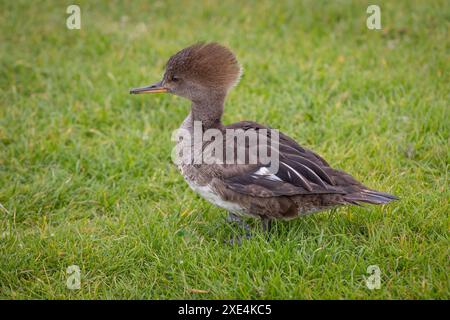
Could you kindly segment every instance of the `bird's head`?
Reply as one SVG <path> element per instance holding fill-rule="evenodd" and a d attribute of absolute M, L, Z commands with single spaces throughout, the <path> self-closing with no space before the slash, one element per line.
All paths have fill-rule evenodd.
<path fill-rule="evenodd" d="M 162 80 L 152 85 L 129 90 L 131 94 L 150 93 L 157 93 L 168 92 L 188 99 L 195 102 L 205 98 L 205 96 L 218 95 L 225 95 L 231 87 L 237 83 L 241 74 L 241 68 L 235 56 L 230 50 L 223 46 L 216 43 L 198 43 L 184 49 L 172 56 L 168 61 L 166 65 L 166 69 Z"/>

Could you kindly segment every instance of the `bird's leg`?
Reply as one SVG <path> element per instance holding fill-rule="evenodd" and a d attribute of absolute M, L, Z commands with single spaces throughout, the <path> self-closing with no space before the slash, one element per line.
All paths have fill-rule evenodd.
<path fill-rule="evenodd" d="M 262 226 L 263 232 L 267 234 L 268 237 L 270 237 L 270 232 L 272 224 L 272 220 L 271 219 L 264 216 L 262 216 L 261 219 Z"/>
<path fill-rule="evenodd" d="M 231 223 L 236 224 L 240 227 L 245 230 L 245 235 L 243 236 L 238 236 L 229 240 L 230 244 L 236 244 L 240 245 L 241 243 L 242 238 L 244 237 L 248 240 L 251 236 L 250 232 L 250 228 L 249 226 L 242 218 L 235 214 L 230 212 L 227 218 L 227 221 Z"/>

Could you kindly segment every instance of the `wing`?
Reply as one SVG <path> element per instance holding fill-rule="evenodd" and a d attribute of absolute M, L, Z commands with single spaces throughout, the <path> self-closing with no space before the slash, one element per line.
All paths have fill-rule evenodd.
<path fill-rule="evenodd" d="M 223 180 L 227 187 L 237 192 L 260 197 L 286 196 L 306 194 L 328 194 L 335 193 L 343 194 L 347 192 L 337 187 L 333 175 L 334 170 L 330 168 L 327 162 L 315 153 L 300 146 L 294 140 L 279 132 L 279 167 L 276 173 L 270 172 L 269 165 L 264 165 L 260 164 L 246 167 L 247 170 L 242 170 L 237 174 L 225 176 Z M 227 129 L 258 130 L 267 129 L 267 139 L 269 147 L 273 146 L 269 128 L 253 122 L 241 122 L 225 127 Z"/>

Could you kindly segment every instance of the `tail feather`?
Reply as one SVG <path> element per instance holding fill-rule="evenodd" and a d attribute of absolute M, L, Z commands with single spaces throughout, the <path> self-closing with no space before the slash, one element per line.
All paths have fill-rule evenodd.
<path fill-rule="evenodd" d="M 350 203 L 361 203 L 359 202 L 374 204 L 385 204 L 395 200 L 398 200 L 399 198 L 395 196 L 388 193 L 373 190 L 363 189 L 358 192 L 353 193 L 345 195 L 344 199 Z"/>

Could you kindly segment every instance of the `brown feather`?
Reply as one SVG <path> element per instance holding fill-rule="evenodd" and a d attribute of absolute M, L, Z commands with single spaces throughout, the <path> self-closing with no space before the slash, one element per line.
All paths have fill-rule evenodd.
<path fill-rule="evenodd" d="M 169 77 L 172 75 L 184 76 L 205 86 L 205 87 L 220 88 L 224 87 L 229 88 L 238 82 L 241 72 L 241 67 L 238 62 L 235 55 L 227 48 L 216 43 L 197 43 L 180 51 L 171 57 L 167 62 L 166 71 Z"/>

